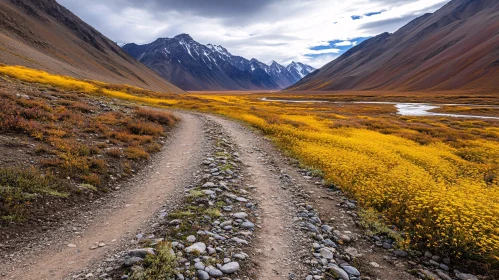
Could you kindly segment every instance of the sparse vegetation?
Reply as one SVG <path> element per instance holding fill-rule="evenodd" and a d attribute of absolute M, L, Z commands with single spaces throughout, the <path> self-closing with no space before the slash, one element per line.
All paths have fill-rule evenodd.
<path fill-rule="evenodd" d="M 0 66 L 0 72 L 11 77 L 15 76 L 28 83 L 24 85 L 3 75 L 0 93 L 0 132 L 4 135 L 11 135 L 20 137 L 23 147 L 21 154 L 31 153 L 35 158 L 27 162 L 19 162 L 15 164 L 0 164 L 0 168 L 8 168 L 1 171 L 1 176 L 4 180 L 1 184 L 0 207 L 4 221 L 22 221 L 29 217 L 29 213 L 36 210 L 41 195 L 45 200 L 51 197 L 66 196 L 83 192 L 78 186 L 88 185 L 100 192 L 106 192 L 110 177 L 130 176 L 132 170 L 138 168 L 142 161 L 150 159 L 150 154 L 160 150 L 162 137 L 166 136 L 167 129 L 175 123 L 176 118 L 164 111 L 125 106 L 114 101 L 94 95 L 103 84 L 82 81 L 16 66 Z M 24 178 L 22 182 L 5 181 L 8 174 L 18 174 L 10 176 Z M 0 150 L 3 146 L 6 151 L 14 151 L 4 142 L 0 138 Z M 58 179 L 57 183 L 47 184 L 48 178 Z M 131 88 L 135 92 L 141 92 L 144 96 L 149 92 Z M 127 91 L 127 86 L 115 87 Z M 25 185 L 33 180 L 33 185 Z M 32 167 L 24 168 L 27 164 Z"/>
<path fill-rule="evenodd" d="M 136 270 L 133 274 L 131 278 L 133 280 L 167 280 L 175 278 L 176 258 L 172 250 L 171 244 L 166 242 L 161 242 L 156 246 L 155 255 L 150 254 L 146 257 L 145 262 L 145 270 Z"/>
<path fill-rule="evenodd" d="M 473 260 L 494 265 L 499 264 L 499 155 L 499 135 L 498 122 L 494 120 L 473 120 L 443 117 L 437 118 L 397 116 L 392 105 L 373 105 L 321 103 L 279 104 L 261 101 L 259 95 L 244 96 L 202 95 L 179 96 L 172 99 L 145 96 L 131 92 L 110 94 L 108 89 L 102 89 L 100 94 L 158 106 L 172 106 L 221 114 L 243 121 L 270 136 L 278 146 L 314 170 L 320 170 L 325 178 L 359 201 L 364 208 L 371 208 L 381 215 L 385 222 L 395 226 L 408 234 L 407 245 L 419 249 L 437 251 L 442 255 Z M 17 105 L 27 110 L 22 122 L 9 118 L 1 126 L 17 131 L 27 132 L 35 139 L 46 139 L 45 135 L 37 119 L 51 119 L 54 114 L 40 105 L 37 110 L 33 110 L 31 101 Z M 128 130 L 133 136 L 115 134 L 111 138 L 118 143 L 123 140 L 143 144 L 148 141 L 145 137 L 158 136 L 152 131 L 140 131 Z M 376 101 L 383 97 L 356 97 L 352 96 L 317 97 L 331 100 L 365 98 Z M 426 96 L 430 100 L 445 101 L 462 98 L 455 95 L 442 96 Z M 384 96 L 389 101 L 415 101 L 413 96 Z M 78 121 L 77 117 L 63 111 L 59 113 L 63 119 Z M 484 95 L 481 103 L 493 104 L 498 100 Z M 137 110 L 136 115 L 145 120 L 157 119 Z M 106 120 L 94 125 L 95 131 L 105 130 Z M 473 102 L 480 97 L 466 97 Z"/>

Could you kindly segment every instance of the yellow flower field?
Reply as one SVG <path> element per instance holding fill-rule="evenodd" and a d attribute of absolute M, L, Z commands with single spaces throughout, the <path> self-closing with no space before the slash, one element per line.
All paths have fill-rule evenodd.
<path fill-rule="evenodd" d="M 499 122 L 492 120 L 473 120 L 450 118 L 403 117 L 394 114 L 393 105 L 348 105 L 300 103 L 276 103 L 261 101 L 262 95 L 189 95 L 172 97 L 167 95 L 138 96 L 124 89 L 110 92 L 97 83 L 91 83 L 96 89 L 76 83 L 74 90 L 89 91 L 140 103 L 195 110 L 221 114 L 244 122 L 260 130 L 272 138 L 277 146 L 298 159 L 305 165 L 322 171 L 326 179 L 359 201 L 363 207 L 375 209 L 385 217 L 385 221 L 410 234 L 410 245 L 424 244 L 428 249 L 454 257 L 472 259 L 497 264 L 499 260 Z M 0 72 L 16 78 L 59 86 L 59 83 L 17 74 L 0 68 Z"/>

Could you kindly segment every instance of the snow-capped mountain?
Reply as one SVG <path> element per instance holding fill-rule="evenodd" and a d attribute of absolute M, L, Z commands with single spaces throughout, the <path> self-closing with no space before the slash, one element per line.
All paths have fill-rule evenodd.
<path fill-rule="evenodd" d="M 303 78 L 309 74 L 316 70 L 315 68 L 305 64 L 298 62 L 294 62 L 293 60 L 293 62 L 289 64 L 286 68 L 297 80 L 297 81 Z"/>
<path fill-rule="evenodd" d="M 187 34 L 182 34 L 172 38 L 160 38 L 148 45 L 126 44 L 123 48 L 127 53 L 157 72 L 166 79 L 184 90 L 271 90 L 285 88 L 294 84 L 314 68 L 300 63 L 293 63 L 286 67 L 274 62 L 269 66 L 255 59 L 249 60 L 239 56 L 235 56 L 222 46 L 209 44 L 203 45 L 195 41 Z"/>

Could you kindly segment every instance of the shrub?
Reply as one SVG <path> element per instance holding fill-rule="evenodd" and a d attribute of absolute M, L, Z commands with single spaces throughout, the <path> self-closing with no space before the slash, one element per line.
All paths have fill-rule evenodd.
<path fill-rule="evenodd" d="M 137 147 L 127 147 L 124 152 L 127 158 L 132 160 L 136 160 L 141 159 L 148 160 L 150 157 L 148 153 L 141 148 Z"/>
<path fill-rule="evenodd" d="M 158 123 L 164 125 L 171 126 L 177 121 L 176 117 L 171 114 L 164 111 L 154 110 L 142 108 L 140 108 L 135 111 L 136 115 L 146 120 Z"/>
<path fill-rule="evenodd" d="M 146 257 L 145 262 L 145 271 L 138 270 L 132 274 L 131 280 L 165 280 L 174 279 L 175 277 L 177 262 L 175 255 L 173 251 L 170 243 L 161 242 L 156 246 L 155 255 L 150 254 Z"/>

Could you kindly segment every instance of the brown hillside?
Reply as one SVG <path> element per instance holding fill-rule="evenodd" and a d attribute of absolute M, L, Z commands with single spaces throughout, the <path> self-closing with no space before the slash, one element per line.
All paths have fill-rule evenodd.
<path fill-rule="evenodd" d="M 175 93 L 184 92 L 172 85 L 148 68 L 135 60 L 122 51 L 121 48 L 59 4 L 54 0 L 1 0 L 0 5 L 0 63 L 21 65 L 54 73 L 80 78 L 97 80 L 111 83 L 128 84 L 154 90 Z"/>
<path fill-rule="evenodd" d="M 384 33 L 365 41 L 294 85 L 289 90 L 311 91 L 318 90 L 332 91 L 337 90 L 395 90 L 399 91 L 469 89 L 490 92 L 499 90 L 499 0 L 453 0 L 434 13 L 421 16 L 392 34 Z"/>

